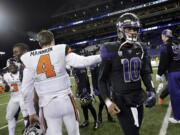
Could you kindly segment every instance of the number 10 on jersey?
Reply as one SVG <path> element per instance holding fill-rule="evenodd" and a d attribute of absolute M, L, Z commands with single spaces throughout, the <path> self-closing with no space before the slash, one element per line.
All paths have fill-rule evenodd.
<path fill-rule="evenodd" d="M 121 62 L 123 65 L 124 81 L 127 82 L 132 82 L 137 81 L 141 78 L 140 77 L 141 61 L 139 57 L 134 57 L 130 59 L 130 60 L 126 58 L 121 60 Z"/>

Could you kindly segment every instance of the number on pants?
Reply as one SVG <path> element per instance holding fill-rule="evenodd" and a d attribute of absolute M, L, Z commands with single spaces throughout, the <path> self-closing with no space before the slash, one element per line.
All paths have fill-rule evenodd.
<path fill-rule="evenodd" d="M 126 59 L 122 59 L 121 62 L 123 64 L 124 80 L 125 82 L 138 81 L 140 78 L 141 60 L 139 59 L 141 58 L 135 57 L 131 58 L 130 60 Z"/>
<path fill-rule="evenodd" d="M 47 78 L 53 77 L 57 75 L 56 74 L 54 70 L 54 67 L 51 63 L 51 62 L 49 54 L 44 55 L 40 56 L 40 57 L 37 67 L 37 74 L 40 74 L 45 73 Z"/>

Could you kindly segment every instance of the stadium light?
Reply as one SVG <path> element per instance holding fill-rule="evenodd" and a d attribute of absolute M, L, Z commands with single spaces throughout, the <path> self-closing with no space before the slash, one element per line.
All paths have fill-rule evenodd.
<path fill-rule="evenodd" d="M 6 13 L 3 9 L 0 8 L 0 32 L 4 31 L 4 29 L 5 31 L 7 27 L 6 26 L 8 22 L 7 19 L 8 21 L 8 17 Z"/>
<path fill-rule="evenodd" d="M 180 25 L 180 22 L 175 22 L 177 23 L 172 23 L 161 25 L 159 25 L 155 26 L 142 29 L 141 28 L 141 32 L 146 32 L 150 31 L 164 28 L 168 27 L 177 26 L 175 25 Z M 117 37 L 117 34 L 114 34 L 114 35 L 102 37 L 103 38 L 97 38 L 92 40 L 88 40 L 82 41 L 75 43 L 71 44 L 72 46 L 77 45 L 78 45 L 82 44 L 80 45 L 85 44 L 91 42 L 101 41 L 102 40 L 109 39 Z"/>
<path fill-rule="evenodd" d="M 5 52 L 1 52 L 0 50 L 0 55 L 5 55 Z"/>
<path fill-rule="evenodd" d="M 76 22 L 72 22 L 68 24 L 62 26 L 62 25 L 55 27 L 51 27 L 48 29 L 52 31 L 54 30 L 66 28 L 73 26 L 78 25 L 89 22 L 105 18 L 107 17 L 116 15 L 121 14 L 126 12 L 130 12 L 135 10 L 140 9 L 147 7 L 154 6 L 152 5 L 156 5 L 169 1 L 167 0 L 155 0 L 157 1 L 150 2 L 136 6 L 132 7 L 117 11 L 109 13 L 99 16 L 89 18 L 89 19 L 77 21 Z"/>

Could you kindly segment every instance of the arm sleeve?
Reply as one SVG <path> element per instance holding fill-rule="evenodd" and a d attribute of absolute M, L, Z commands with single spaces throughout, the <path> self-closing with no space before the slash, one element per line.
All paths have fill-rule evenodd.
<path fill-rule="evenodd" d="M 168 66 L 168 60 L 165 58 L 168 58 L 167 47 L 163 47 L 165 48 L 161 49 L 160 55 L 160 59 L 158 69 L 157 74 L 161 76 L 165 73 L 166 73 Z"/>
<path fill-rule="evenodd" d="M 99 70 L 98 85 L 100 93 L 104 101 L 109 98 L 109 92 L 110 94 L 109 89 L 109 88 L 107 84 L 108 84 L 109 78 L 109 73 L 111 69 L 111 61 L 105 60 L 104 59 L 100 65 Z"/>
<path fill-rule="evenodd" d="M 86 56 L 88 57 L 78 55 L 72 52 L 66 55 L 66 64 L 76 68 L 80 68 L 89 66 L 94 64 L 102 62 L 101 61 L 101 57 L 100 55 Z"/>
<path fill-rule="evenodd" d="M 143 59 L 142 63 L 143 62 L 141 70 L 141 77 L 143 82 L 145 86 L 147 91 L 149 91 L 154 90 L 154 86 L 151 75 L 152 71 L 152 68 L 149 55 L 148 54 L 146 48 L 144 51 L 144 55 Z"/>
<path fill-rule="evenodd" d="M 35 111 L 33 99 L 34 97 L 34 81 L 33 77 L 34 73 L 32 69 L 26 68 L 25 68 L 23 72 L 22 88 L 21 89 L 23 96 L 25 105 L 27 109 L 29 115 L 35 114 L 36 113 Z"/>

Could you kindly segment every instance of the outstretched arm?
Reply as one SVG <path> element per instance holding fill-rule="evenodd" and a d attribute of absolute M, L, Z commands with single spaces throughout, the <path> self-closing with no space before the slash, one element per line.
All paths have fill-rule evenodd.
<path fill-rule="evenodd" d="M 66 63 L 71 66 L 76 68 L 80 68 L 90 66 L 94 64 L 99 63 L 101 62 L 101 58 L 100 55 L 96 55 L 88 56 L 87 57 L 76 54 L 72 52 L 68 54 L 67 53 L 66 59 Z"/>

